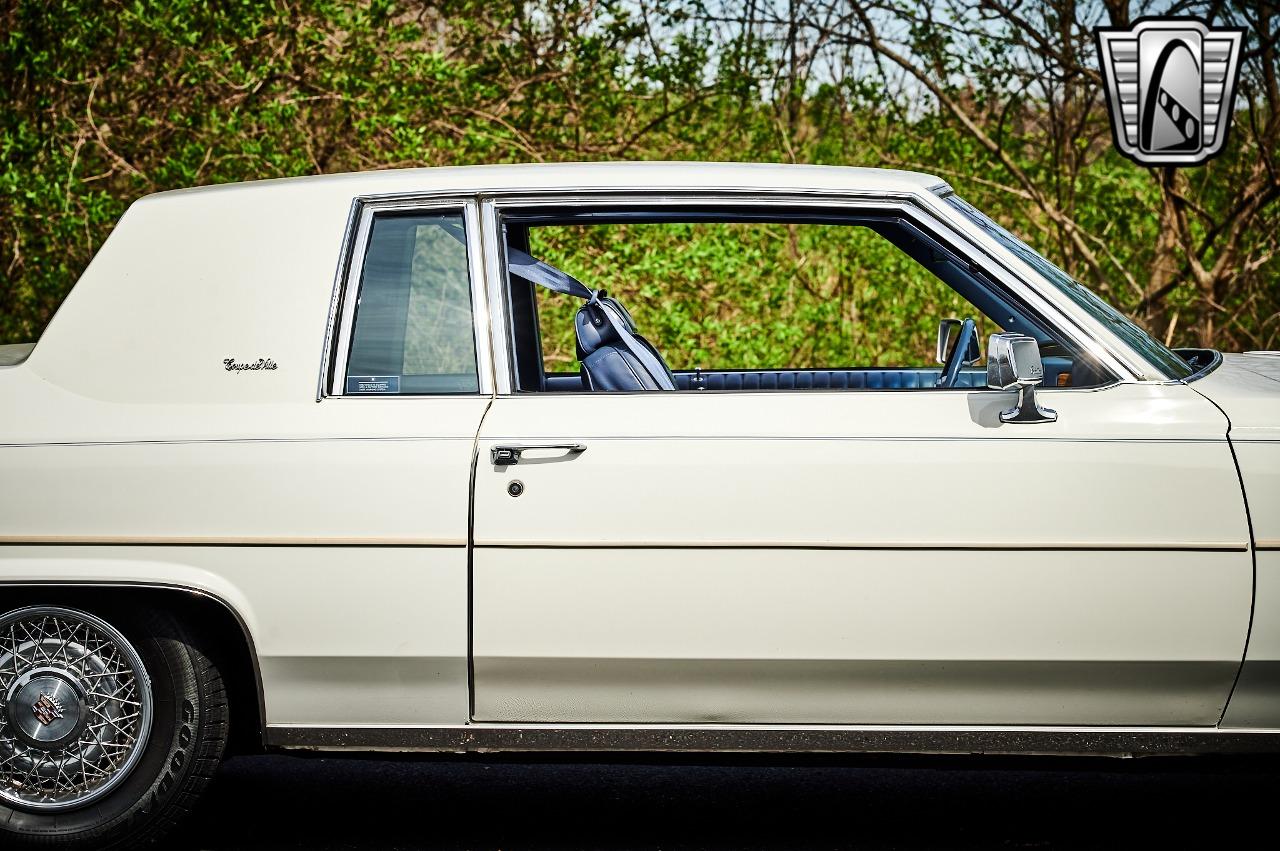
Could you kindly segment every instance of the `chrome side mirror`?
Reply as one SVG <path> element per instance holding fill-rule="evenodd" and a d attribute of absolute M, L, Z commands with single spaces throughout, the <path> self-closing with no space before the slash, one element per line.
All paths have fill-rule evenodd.
<path fill-rule="evenodd" d="M 1044 377 L 1044 369 L 1036 340 L 1028 335 L 1011 332 L 990 335 L 987 358 L 987 386 L 992 389 L 1003 390 L 1018 390 L 1018 400 L 1015 406 L 1000 413 L 1000 422 L 1024 424 L 1054 422 L 1058 419 L 1056 411 L 1039 407 L 1035 397 L 1035 388 Z"/>
<path fill-rule="evenodd" d="M 936 360 L 938 364 L 945 365 L 954 344 L 953 340 L 958 334 L 963 324 L 961 320 L 953 318 L 940 320 L 938 330 L 936 349 Z M 967 352 L 963 354 L 962 365 L 971 365 L 980 359 L 981 354 L 977 337 L 971 339 Z"/>

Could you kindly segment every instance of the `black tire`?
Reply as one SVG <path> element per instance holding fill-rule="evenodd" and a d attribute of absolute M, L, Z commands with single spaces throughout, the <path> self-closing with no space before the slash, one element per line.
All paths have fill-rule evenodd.
<path fill-rule="evenodd" d="M 153 709 L 150 733 L 141 756 L 128 774 L 112 790 L 81 808 L 52 812 L 40 812 L 22 808 L 21 804 L 0 800 L 0 846 L 78 849 L 115 849 L 151 846 L 191 811 L 203 789 L 209 784 L 225 750 L 228 733 L 228 707 L 222 675 L 199 646 L 198 638 L 167 612 L 104 610 L 91 612 L 121 633 L 132 644 L 150 677 Z"/>

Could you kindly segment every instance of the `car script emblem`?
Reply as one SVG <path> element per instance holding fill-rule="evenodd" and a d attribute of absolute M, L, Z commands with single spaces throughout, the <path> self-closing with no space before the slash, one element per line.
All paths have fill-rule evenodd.
<path fill-rule="evenodd" d="M 270 358 L 260 358 L 255 361 L 242 362 L 232 358 L 225 358 L 222 362 L 225 370 L 229 372 L 261 371 L 262 370 L 272 371 L 278 368 L 277 362 Z"/>
<path fill-rule="evenodd" d="M 63 710 L 57 699 L 47 693 L 42 693 L 32 707 L 33 714 L 40 723 L 46 726 L 59 719 L 63 718 Z"/>
<path fill-rule="evenodd" d="M 1199 20 L 1187 18 L 1143 18 L 1128 29 L 1101 27 L 1094 30 L 1107 93 L 1114 144 L 1122 154 L 1143 165 L 1198 165 L 1222 152 L 1233 113 L 1234 98 L 1245 28 L 1210 28 Z"/>

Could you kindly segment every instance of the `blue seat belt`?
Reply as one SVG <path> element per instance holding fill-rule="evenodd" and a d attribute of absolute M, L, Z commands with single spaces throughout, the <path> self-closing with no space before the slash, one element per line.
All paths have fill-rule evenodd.
<path fill-rule="evenodd" d="M 590 288 L 565 272 L 520 250 L 508 246 L 507 251 L 508 267 L 510 272 L 553 291 L 577 297 L 589 301 L 594 294 Z"/>

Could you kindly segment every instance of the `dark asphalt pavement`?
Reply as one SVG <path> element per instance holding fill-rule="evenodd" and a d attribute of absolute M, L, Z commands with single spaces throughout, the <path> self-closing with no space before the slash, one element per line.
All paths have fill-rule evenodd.
<path fill-rule="evenodd" d="M 1280 790 L 1280 760 L 1049 760 L 1026 757 L 968 761 L 951 758 L 876 759 L 791 765 L 758 761 L 604 764 L 570 762 L 416 761 L 269 756 L 228 760 L 197 814 L 174 839 L 198 849 L 671 849 L 1018 848 L 1254 847 L 1274 843 Z"/>

